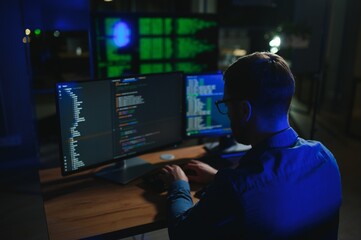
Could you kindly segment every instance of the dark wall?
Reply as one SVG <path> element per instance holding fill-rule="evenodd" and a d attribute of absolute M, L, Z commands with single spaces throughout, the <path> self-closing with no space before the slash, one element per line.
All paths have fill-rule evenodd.
<path fill-rule="evenodd" d="M 32 29 L 38 28 L 44 31 L 54 30 L 67 31 L 88 30 L 89 26 L 89 0 L 21 0 L 24 9 L 23 16 L 26 27 Z"/>
<path fill-rule="evenodd" d="M 308 28 L 310 36 L 309 41 L 309 46 L 304 49 L 294 49 L 291 57 L 293 74 L 311 75 L 319 73 L 324 63 L 324 53 L 326 49 L 328 28 L 329 26 L 329 13 L 331 5 L 329 0 L 295 0 L 294 13 L 294 23 Z"/>
<path fill-rule="evenodd" d="M 31 95 L 31 88 L 29 63 L 27 56 L 27 44 L 23 44 L 24 30 L 25 29 L 21 12 L 23 11 L 21 0 L 15 0 L 13 1 L 1 1 L 0 6 L 0 29 L 2 29 L 0 40 L 0 50 L 1 54 L 0 67 L 0 95 L 2 110 L 2 114 L 0 114 L 3 130 L 0 136 L 0 229 L 1 239 L 47 239 L 48 237 L 38 173 L 38 155 L 35 131 L 34 126 L 34 110 Z"/>
<path fill-rule="evenodd" d="M 37 145 L 35 139 L 34 118 L 34 106 L 30 91 L 31 87 L 31 81 L 30 64 L 28 60 L 28 44 L 23 44 L 23 38 L 25 35 L 25 29 L 21 12 L 22 10 L 21 1 L 16 1 L 13 4 L 1 2 L 1 18 L 0 25 L 3 30 L 0 40 L 0 50 L 1 54 L 0 71 L 0 80 L 1 78 L 0 92 L 3 111 L 2 121 L 5 128 L 4 134 L 1 137 L 1 142 L 0 146 L 4 155 L 1 161 L 8 159 L 16 159 L 20 157 L 36 156 Z"/>

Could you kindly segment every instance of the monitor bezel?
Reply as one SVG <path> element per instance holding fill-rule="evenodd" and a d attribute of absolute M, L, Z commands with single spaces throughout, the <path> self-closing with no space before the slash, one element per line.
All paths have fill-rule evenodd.
<path fill-rule="evenodd" d="M 56 82 L 55 84 L 56 94 L 55 92 L 56 110 L 58 128 L 59 154 L 59 159 L 61 171 L 62 176 L 66 176 L 73 175 L 77 173 L 82 173 L 91 170 L 98 171 L 100 167 L 107 166 L 111 164 L 118 163 L 134 157 L 137 157 L 149 153 L 172 147 L 174 148 L 181 144 L 184 139 L 183 137 L 184 129 L 183 111 L 184 87 L 184 79 L 183 72 L 177 71 L 172 72 L 153 73 L 143 74 L 135 74 L 111 78 L 95 79 L 87 79 L 75 80 L 64 82 Z M 62 84 L 77 83 L 82 83 L 98 81 L 109 81 L 121 79 L 126 79 L 132 77 L 148 76 L 161 75 L 173 75 L 179 75 L 181 87 L 180 92 L 181 90 L 180 114 L 179 114 L 181 125 L 179 135 L 177 140 L 164 144 L 157 146 L 151 149 L 145 150 L 132 154 L 122 157 L 115 158 L 111 159 L 74 170 L 69 171 L 65 171 L 64 162 L 64 156 L 61 128 L 60 113 L 59 115 L 60 109 L 58 95 L 58 85 Z"/>

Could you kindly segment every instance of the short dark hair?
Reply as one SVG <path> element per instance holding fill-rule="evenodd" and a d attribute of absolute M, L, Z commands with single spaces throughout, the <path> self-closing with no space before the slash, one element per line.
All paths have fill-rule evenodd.
<path fill-rule="evenodd" d="M 281 114 L 288 113 L 290 105 L 295 89 L 295 82 L 294 77 L 288 65 L 284 59 L 278 55 L 267 52 L 256 52 L 254 53 L 240 58 L 228 67 L 224 74 L 225 84 L 227 91 L 231 97 L 250 101 L 256 111 L 262 112 L 262 114 L 267 114 L 269 117 Z"/>

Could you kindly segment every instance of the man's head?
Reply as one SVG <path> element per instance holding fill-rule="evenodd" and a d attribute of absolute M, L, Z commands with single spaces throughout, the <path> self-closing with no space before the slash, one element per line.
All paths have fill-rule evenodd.
<path fill-rule="evenodd" d="M 242 57 L 228 67 L 224 74 L 225 84 L 225 89 L 224 100 L 228 100 L 229 115 L 231 122 L 233 132 L 237 141 L 248 144 L 250 144 L 249 139 L 254 130 L 272 131 L 276 131 L 283 125 L 288 124 L 288 113 L 291 101 L 295 88 L 294 78 L 286 62 L 278 55 L 266 52 L 257 52 L 252 54 Z M 252 128 L 249 124 L 253 124 Z"/>

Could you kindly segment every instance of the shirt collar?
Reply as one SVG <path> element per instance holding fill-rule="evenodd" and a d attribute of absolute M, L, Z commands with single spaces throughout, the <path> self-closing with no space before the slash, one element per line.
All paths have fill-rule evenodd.
<path fill-rule="evenodd" d="M 269 138 L 265 140 L 261 143 L 259 144 L 267 148 L 279 148 L 291 146 L 297 141 L 298 135 L 292 127 L 290 127 L 277 133 Z M 255 147 L 257 148 L 257 144 Z"/>
<path fill-rule="evenodd" d="M 284 148 L 292 146 L 295 144 L 298 138 L 298 135 L 293 128 L 290 127 L 277 133 L 260 143 L 256 145 L 252 146 L 252 148 L 242 157 L 242 161 L 240 163 L 239 167 L 246 166 L 249 164 L 253 165 L 256 163 L 253 159 L 259 159 L 259 156 L 263 154 L 263 152 L 267 150 L 267 149 L 278 148 Z"/>

